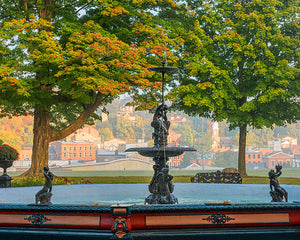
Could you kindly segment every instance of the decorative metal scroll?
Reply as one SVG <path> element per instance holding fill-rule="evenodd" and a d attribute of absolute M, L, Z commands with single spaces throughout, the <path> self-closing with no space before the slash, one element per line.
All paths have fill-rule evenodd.
<path fill-rule="evenodd" d="M 242 182 L 242 177 L 240 173 L 226 173 L 219 171 L 215 171 L 217 172 L 203 173 L 198 173 L 193 177 L 191 177 L 191 182 L 194 183 L 234 183 L 241 184 Z"/>

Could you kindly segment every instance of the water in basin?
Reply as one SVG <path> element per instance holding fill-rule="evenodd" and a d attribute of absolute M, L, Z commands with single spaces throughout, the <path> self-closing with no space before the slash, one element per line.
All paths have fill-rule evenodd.
<path fill-rule="evenodd" d="M 101 205 L 124 204 L 144 204 L 145 198 L 149 195 L 148 184 L 79 184 L 77 185 L 59 185 L 53 186 L 53 196 L 51 200 L 52 204 L 97 204 Z M 271 199 L 269 192 L 269 185 L 265 184 L 222 184 L 188 183 L 175 183 L 174 195 L 178 198 L 179 204 L 194 204 L 216 202 L 223 202 L 228 201 L 232 203 L 270 203 Z M 0 203 L 30 204 L 34 203 L 35 195 L 42 187 L 40 186 L 32 187 L 6 188 L 0 188 Z M 300 201 L 300 185 L 288 185 L 282 184 L 281 186 L 286 189 L 289 195 L 289 202 Z"/>

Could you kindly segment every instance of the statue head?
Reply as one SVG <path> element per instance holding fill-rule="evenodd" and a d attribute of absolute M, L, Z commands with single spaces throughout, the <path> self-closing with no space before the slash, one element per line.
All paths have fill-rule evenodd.
<path fill-rule="evenodd" d="M 275 166 L 277 172 L 281 171 L 282 167 L 282 166 L 278 164 L 278 165 Z"/>
<path fill-rule="evenodd" d="M 269 174 L 269 179 L 275 178 L 276 175 L 274 170 L 273 169 L 269 171 L 268 176 Z"/>
<path fill-rule="evenodd" d="M 46 166 L 43 168 L 45 172 L 48 172 L 49 171 L 49 167 L 47 166 Z"/>
<path fill-rule="evenodd" d="M 159 118 L 163 116 L 166 111 L 168 110 L 168 106 L 164 104 L 162 104 L 158 106 L 155 112 L 154 117 L 155 117 Z"/>

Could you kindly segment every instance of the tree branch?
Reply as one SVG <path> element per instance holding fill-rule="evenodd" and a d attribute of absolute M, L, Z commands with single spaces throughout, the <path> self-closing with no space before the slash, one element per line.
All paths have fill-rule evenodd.
<path fill-rule="evenodd" d="M 15 6 L 18 10 L 20 14 L 22 14 L 22 10 L 21 10 L 19 5 L 17 4 L 15 0 L 13 0 L 13 2 L 15 5 Z"/>
<path fill-rule="evenodd" d="M 75 121 L 65 128 L 61 130 L 50 130 L 50 141 L 56 141 L 66 137 L 71 134 L 75 131 L 83 126 L 87 119 L 92 113 L 96 111 L 103 101 L 109 97 L 111 95 L 105 96 L 98 92 L 95 102 L 89 105 L 81 114 Z"/>

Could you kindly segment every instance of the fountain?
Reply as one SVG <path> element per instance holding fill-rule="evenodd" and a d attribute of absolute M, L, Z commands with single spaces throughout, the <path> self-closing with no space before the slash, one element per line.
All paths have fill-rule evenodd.
<path fill-rule="evenodd" d="M 154 140 L 154 146 L 151 148 L 131 148 L 126 150 L 126 152 L 138 152 L 141 156 L 152 157 L 155 164 L 153 167 L 154 171 L 153 177 L 148 187 L 151 194 L 145 199 L 145 204 L 173 204 L 178 203 L 178 199 L 173 195 L 174 186 L 172 182 L 173 176 L 169 175 L 169 168 L 167 164 L 170 157 L 174 157 L 178 156 L 182 154 L 186 151 L 197 151 L 193 148 L 187 147 L 169 147 L 167 142 L 169 133 L 170 122 L 168 121 L 167 114 L 168 107 L 165 103 L 164 96 L 165 74 L 178 71 L 178 68 L 165 66 L 165 61 L 162 62 L 162 67 L 153 67 L 148 69 L 162 74 L 162 103 L 156 108 L 151 125 L 154 129 L 152 136 Z"/>

